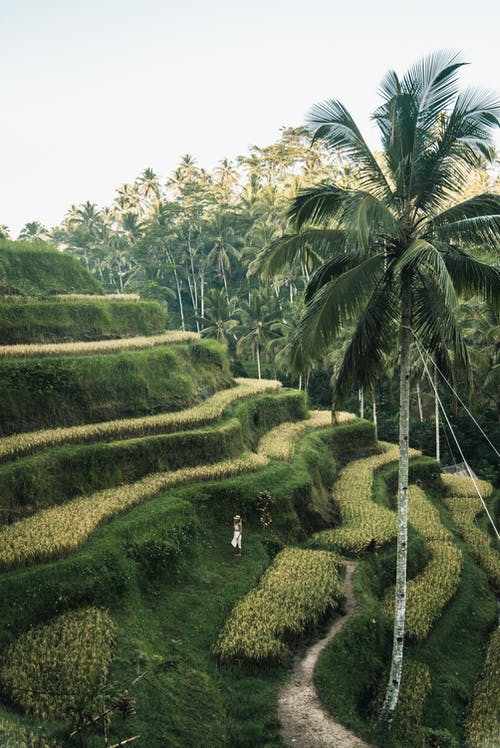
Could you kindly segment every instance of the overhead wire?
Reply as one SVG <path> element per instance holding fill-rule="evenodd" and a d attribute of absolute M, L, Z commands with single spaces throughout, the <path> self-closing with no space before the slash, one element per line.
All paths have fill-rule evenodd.
<path fill-rule="evenodd" d="M 497 539 L 500 539 L 500 534 L 490 513 L 481 493 L 476 479 L 464 455 L 460 444 L 443 405 L 436 387 L 430 373 L 422 352 L 423 348 L 419 339 L 411 327 L 410 331 L 415 339 L 420 357 L 430 384 L 439 405 L 439 407 L 449 428 L 467 471 L 472 481 L 490 522 L 496 535 Z M 430 361 L 435 365 L 433 360 L 427 351 L 425 352 Z M 451 386 L 445 376 L 440 372 L 445 381 L 451 389 Z"/>

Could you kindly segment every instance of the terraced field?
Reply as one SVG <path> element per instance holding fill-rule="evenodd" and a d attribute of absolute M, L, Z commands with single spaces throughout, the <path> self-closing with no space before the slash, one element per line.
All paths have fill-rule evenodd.
<path fill-rule="evenodd" d="M 121 338 L 20 343 L 0 349 L 0 390 L 5 393 L 0 450 L 0 619 L 4 622 L 0 635 L 0 744 L 56 747 L 86 744 L 93 747 L 138 734 L 148 748 L 193 745 L 221 746 L 280 745 L 275 705 L 281 661 L 332 613 L 341 614 L 343 560 L 355 556 L 375 565 L 362 572 L 364 582 L 382 572 L 383 584 L 367 593 L 371 612 L 344 628 L 342 636 L 355 636 L 379 651 L 391 609 L 390 561 L 396 532 L 395 510 L 373 495 L 374 477 L 397 462 L 397 446 L 374 443 L 372 425 L 340 412 L 333 427 L 330 411 L 309 411 L 304 393 L 284 389 L 279 382 L 232 378 L 223 348 L 189 333 L 152 333 Z M 420 548 L 416 571 L 408 585 L 408 642 L 425 647 L 459 597 L 470 562 L 446 522 L 451 518 L 493 583 L 498 582 L 498 552 L 473 522 L 480 508 L 465 487 L 447 484 L 448 497 L 440 505 L 421 484 L 410 487 L 410 520 Z M 422 694 L 415 715 L 424 721 L 433 668 L 416 658 L 409 666 L 405 694 Z M 244 517 L 243 555 L 234 559 L 230 543 L 234 513 Z M 53 306 L 94 303 L 86 294 L 51 300 Z M 467 729 L 475 736 L 480 707 L 473 707 Z M 95 299 L 95 304 L 141 304 L 139 300 Z M 45 304 L 16 298 L 5 305 Z M 340 662 L 355 650 L 347 645 L 336 658 Z M 127 712 L 123 694 L 130 688 L 134 695 Z M 346 454 L 361 457 L 339 467 Z M 374 683 L 381 672 L 365 668 Z"/>

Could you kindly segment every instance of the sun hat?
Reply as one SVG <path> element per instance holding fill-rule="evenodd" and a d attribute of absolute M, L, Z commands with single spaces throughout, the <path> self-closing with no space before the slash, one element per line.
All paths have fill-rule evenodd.
<path fill-rule="evenodd" d="M 235 515 L 234 517 L 235 521 L 237 519 L 241 519 L 240 515 Z"/>

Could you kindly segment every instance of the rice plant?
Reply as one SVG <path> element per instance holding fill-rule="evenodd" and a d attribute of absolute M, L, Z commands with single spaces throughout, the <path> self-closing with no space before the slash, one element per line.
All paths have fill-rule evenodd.
<path fill-rule="evenodd" d="M 268 432 L 261 440 L 258 447 L 258 451 L 271 459 L 276 459 L 286 461 L 290 461 L 293 457 L 296 441 L 299 435 L 309 430 L 332 427 L 332 413 L 328 410 L 312 410 L 308 419 L 298 422 L 281 424 Z M 356 419 L 353 414 L 342 412 L 336 414 L 337 420 L 337 424 L 342 424 L 351 422 Z"/>
<path fill-rule="evenodd" d="M 214 650 L 221 660 L 242 659 L 257 662 L 281 658 L 289 651 L 286 642 L 288 637 L 301 635 L 307 627 L 318 622 L 330 608 L 337 607 L 341 598 L 343 585 L 339 572 L 340 559 L 330 552 L 286 548 L 278 554 L 272 565 L 263 576 L 258 586 L 236 605 L 221 634 Z"/>
<path fill-rule="evenodd" d="M 83 708 L 90 716 L 104 684 L 112 658 L 116 627 L 107 612 L 94 608 L 88 608 L 63 614 L 47 624 L 31 629 L 16 640 L 7 650 L 0 672 L 0 679 L 11 700 L 29 714 L 43 720 L 63 720 L 74 719 L 81 714 Z"/>

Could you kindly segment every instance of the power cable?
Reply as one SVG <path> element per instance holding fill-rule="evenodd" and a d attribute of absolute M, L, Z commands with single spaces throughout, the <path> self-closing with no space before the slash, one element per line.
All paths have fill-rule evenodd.
<path fill-rule="evenodd" d="M 422 349 L 420 342 L 414 331 L 410 327 L 410 331 L 413 335 L 416 341 L 418 350 L 427 376 L 432 389 L 438 402 L 441 411 L 449 428 L 468 473 L 473 483 L 477 493 L 482 503 L 489 520 L 495 532 L 497 539 L 500 539 L 500 534 L 489 511 L 481 493 L 475 477 L 464 455 L 453 428 L 448 417 L 431 376 L 426 362 L 423 356 Z M 434 363 L 427 351 L 424 352 L 432 363 Z M 451 388 L 451 387 L 445 377 L 445 380 Z"/>

